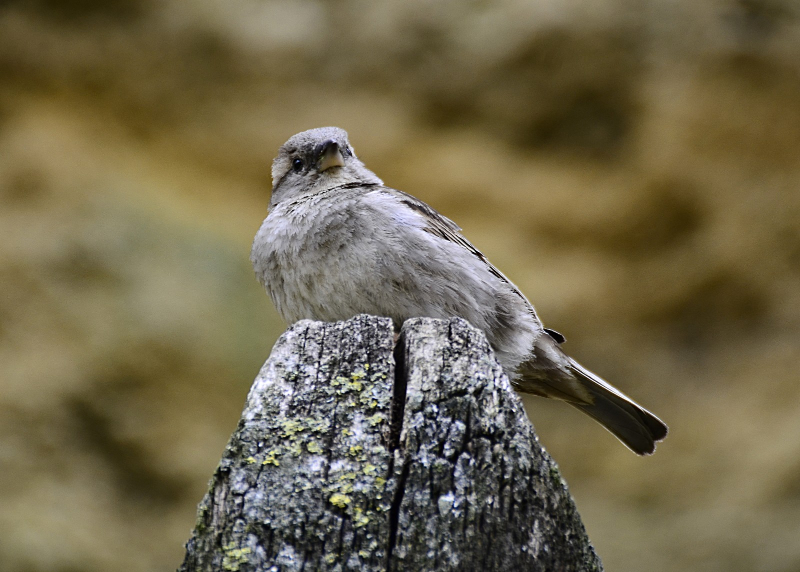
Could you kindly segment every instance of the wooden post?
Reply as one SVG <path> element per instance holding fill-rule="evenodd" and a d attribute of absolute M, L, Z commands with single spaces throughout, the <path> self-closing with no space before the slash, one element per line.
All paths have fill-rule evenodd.
<path fill-rule="evenodd" d="M 180 571 L 499 571 L 574 571 L 603 570 L 556 465 L 541 447 L 520 402 L 481 333 L 460 318 L 446 321 L 423 318 L 407 321 L 395 346 L 391 320 L 363 315 L 341 323 L 297 322 L 279 339 L 251 389 L 240 423 L 229 443 L 199 508 L 196 526 Z"/>

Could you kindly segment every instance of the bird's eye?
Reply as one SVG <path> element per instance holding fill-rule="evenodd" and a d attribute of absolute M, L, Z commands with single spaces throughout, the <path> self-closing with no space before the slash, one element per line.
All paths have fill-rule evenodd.
<path fill-rule="evenodd" d="M 293 160 L 292 165 L 293 171 L 297 173 L 301 171 L 303 168 L 304 164 L 302 160 L 298 158 L 297 158 Z"/>

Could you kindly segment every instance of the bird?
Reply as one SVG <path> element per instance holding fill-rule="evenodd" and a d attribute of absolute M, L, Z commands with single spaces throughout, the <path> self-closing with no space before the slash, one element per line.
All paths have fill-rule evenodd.
<path fill-rule="evenodd" d="M 462 318 L 483 331 L 497 359 L 517 391 L 566 402 L 596 420 L 637 455 L 650 455 L 669 430 L 664 422 L 597 375 L 580 365 L 563 351 L 564 335 L 543 326 L 533 306 L 521 291 L 463 236 L 460 226 L 414 196 L 388 186 L 357 157 L 345 130 L 333 126 L 299 132 L 282 144 L 272 165 L 272 189 L 267 215 L 254 239 L 250 258 L 258 281 L 263 285 L 284 321 L 289 324 L 304 319 L 333 322 L 364 314 L 390 317 L 397 329 L 411 317 Z"/>

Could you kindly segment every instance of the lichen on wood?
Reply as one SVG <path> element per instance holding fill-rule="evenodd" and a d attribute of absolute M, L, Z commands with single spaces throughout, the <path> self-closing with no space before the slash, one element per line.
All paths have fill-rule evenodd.
<path fill-rule="evenodd" d="M 411 319 L 405 324 L 396 348 L 391 320 L 366 315 L 337 323 L 298 321 L 279 339 L 249 393 L 244 413 L 198 510 L 198 520 L 180 571 L 236 570 L 240 571 L 447 570 L 601 570 L 601 564 L 587 537 L 558 468 L 540 446 L 520 403 L 481 333 L 462 320 Z"/>

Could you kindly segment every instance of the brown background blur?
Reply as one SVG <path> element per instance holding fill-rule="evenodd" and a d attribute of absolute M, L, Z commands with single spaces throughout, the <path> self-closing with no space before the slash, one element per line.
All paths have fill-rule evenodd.
<path fill-rule="evenodd" d="M 420 197 L 463 226 L 466 235 L 528 295 L 547 325 L 567 335 L 567 351 L 665 419 L 672 431 L 653 458 L 637 458 L 591 421 L 561 403 L 525 400 L 538 433 L 563 470 L 595 546 L 609 571 L 799 571 L 800 559 L 800 2 L 791 0 L 509 0 L 501 2 L 225 0 L 4 0 L 0 7 L 0 571 L 167 571 L 179 565 L 199 501 L 240 412 L 247 390 L 283 326 L 253 276 L 248 259 L 251 239 L 267 212 L 270 162 L 280 144 L 297 131 L 330 124 L 346 128 L 360 157 L 389 184 Z"/>

